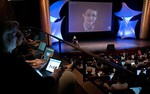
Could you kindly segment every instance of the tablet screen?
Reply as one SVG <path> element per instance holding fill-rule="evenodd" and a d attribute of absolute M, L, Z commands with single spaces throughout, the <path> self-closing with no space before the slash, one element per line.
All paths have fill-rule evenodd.
<path fill-rule="evenodd" d="M 60 64 L 61 64 L 61 60 L 56 59 L 52 58 L 50 58 L 48 62 L 48 64 L 46 68 L 47 71 L 53 72 L 55 68 L 59 68 Z"/>

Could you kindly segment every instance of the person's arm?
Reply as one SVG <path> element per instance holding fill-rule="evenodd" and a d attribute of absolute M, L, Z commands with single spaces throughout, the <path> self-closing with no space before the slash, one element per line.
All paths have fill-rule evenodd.
<path fill-rule="evenodd" d="M 47 63 L 40 59 L 35 59 L 33 60 L 26 60 L 26 62 L 30 64 L 33 68 L 39 68 L 45 63 Z"/>
<path fill-rule="evenodd" d="M 54 71 L 52 75 L 52 77 L 56 80 L 57 80 L 61 77 L 62 73 L 62 71 L 59 67 L 58 69 L 54 69 Z"/>
<path fill-rule="evenodd" d="M 104 83 L 103 86 L 109 90 L 111 90 L 111 87 L 106 83 Z"/>
<path fill-rule="evenodd" d="M 128 89 L 128 84 L 126 83 L 124 83 L 120 85 L 114 84 L 111 85 L 111 90 L 124 90 Z"/>

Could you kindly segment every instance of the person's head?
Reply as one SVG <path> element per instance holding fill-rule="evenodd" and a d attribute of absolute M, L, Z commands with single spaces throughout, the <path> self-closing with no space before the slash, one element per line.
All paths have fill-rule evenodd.
<path fill-rule="evenodd" d="M 24 39 L 24 37 L 23 33 L 19 30 L 17 30 L 16 35 L 17 38 L 16 45 L 19 46 L 23 43 Z M 17 21 L 13 21 L 11 22 L 15 24 L 18 29 L 19 27 L 19 23 Z"/>
<path fill-rule="evenodd" d="M 18 30 L 18 26 L 16 25 L 17 24 L 12 21 L 0 21 L 0 47 L 1 51 L 5 52 L 10 53 L 16 48 L 16 41 L 17 39 L 16 34 Z"/>
<path fill-rule="evenodd" d="M 123 73 L 121 74 L 119 74 L 118 78 L 118 82 L 123 83 L 127 82 L 126 81 L 126 77 L 125 79 L 126 75 Z"/>
<path fill-rule="evenodd" d="M 23 33 L 20 31 L 19 30 L 16 34 L 17 39 L 16 43 L 18 44 L 15 45 L 19 46 L 23 43 L 24 37 Z"/>
<path fill-rule="evenodd" d="M 98 11 L 96 9 L 92 8 L 87 8 L 86 11 L 81 15 L 83 15 L 84 23 L 85 24 L 89 26 L 92 26 L 96 20 L 97 19 Z"/>

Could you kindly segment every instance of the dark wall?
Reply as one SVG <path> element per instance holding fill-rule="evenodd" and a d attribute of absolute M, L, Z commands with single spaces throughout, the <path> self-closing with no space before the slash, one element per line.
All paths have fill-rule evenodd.
<path fill-rule="evenodd" d="M 12 7 L 10 3 L 11 2 L 9 2 L 5 0 L 0 0 L 0 20 L 15 20 L 15 15 Z"/>
<path fill-rule="evenodd" d="M 61 17 L 66 16 L 64 20 L 62 25 L 61 30 L 62 35 L 65 40 L 72 40 L 72 37 L 75 35 L 77 36 L 77 38 L 85 40 L 90 39 L 90 40 L 93 39 L 110 38 L 116 38 L 116 35 L 119 28 L 118 22 L 118 18 L 114 15 L 114 12 L 116 12 L 120 10 L 121 8 L 121 3 L 124 2 L 132 9 L 136 10 L 137 11 L 142 11 L 143 0 L 88 0 L 86 1 L 97 2 L 113 2 L 113 25 L 112 23 L 113 29 L 113 33 L 86 33 L 88 34 L 82 33 L 78 34 L 72 34 L 68 33 L 68 19 L 66 18 L 68 14 L 67 4 L 64 5 L 60 13 Z M 11 1 L 11 4 L 13 8 L 15 15 L 17 21 L 24 27 L 35 27 L 40 28 L 40 15 L 39 0 L 23 0 L 21 1 Z M 136 26 L 136 30 L 135 32 L 138 39 L 139 36 L 140 26 L 140 22 L 139 20 Z M 141 19 L 141 15 L 139 15 L 133 18 L 134 19 Z M 51 4 L 59 0 L 50 0 L 50 2 Z M 82 1 L 80 0 L 71 0 L 74 1 Z"/>
<path fill-rule="evenodd" d="M 39 0 L 23 0 L 19 1 L 20 0 L 16 1 L 10 1 L 12 7 L 14 11 L 16 19 L 20 24 L 22 27 L 35 27 L 40 28 L 40 11 L 39 4 Z"/>

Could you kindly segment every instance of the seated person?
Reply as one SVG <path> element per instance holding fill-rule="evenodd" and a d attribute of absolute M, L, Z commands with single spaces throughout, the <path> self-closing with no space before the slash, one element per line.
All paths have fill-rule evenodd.
<path fill-rule="evenodd" d="M 72 72 L 70 71 L 62 71 L 59 67 L 58 69 L 54 69 L 54 71 L 51 76 L 43 77 L 38 74 L 33 67 L 31 67 L 27 62 L 26 64 L 25 60 L 19 57 L 12 53 L 13 50 L 17 47 L 16 43 L 17 39 L 16 34 L 18 30 L 18 27 L 11 21 L 0 21 L 0 44 L 1 42 L 0 49 L 0 67 L 1 65 L 0 72 L 1 76 L 0 80 L 1 86 L 1 92 L 5 92 L 7 94 L 11 89 L 11 93 L 18 94 L 23 93 L 21 92 L 28 93 L 36 93 L 34 94 L 41 92 L 44 94 L 50 93 L 51 94 L 72 94 L 74 86 L 75 80 L 75 78 Z M 7 88 L 7 92 L 6 90 Z"/>
<path fill-rule="evenodd" d="M 28 43 L 29 44 L 35 48 L 38 47 L 38 46 L 40 42 L 40 40 L 37 40 L 27 39 Z"/>
<path fill-rule="evenodd" d="M 25 59 L 27 63 L 28 63 L 34 68 L 39 68 L 45 63 L 42 59 L 36 58 L 37 59 L 32 59 L 34 55 L 35 50 L 30 47 L 30 45 L 28 45 L 27 41 L 24 36 L 22 32 L 18 30 L 16 34 L 17 38 L 17 47 L 16 47 L 14 51 L 13 49 L 13 53 L 17 55 L 19 57 L 21 57 Z M 70 66 L 69 64 L 68 66 Z"/>
<path fill-rule="evenodd" d="M 144 81 L 145 80 L 141 81 L 142 85 L 142 89 L 139 94 L 149 94 L 150 86 L 150 66 L 149 66 L 146 71 L 146 80 Z"/>
<path fill-rule="evenodd" d="M 13 53 L 17 55 L 18 56 L 20 56 L 24 58 L 25 59 L 32 59 L 34 55 L 34 50 L 30 47 L 32 46 L 28 45 L 27 41 L 24 37 L 23 33 L 22 32 L 18 30 L 16 34 L 17 40 L 16 44 L 17 42 L 17 46 L 13 51 Z"/>
<path fill-rule="evenodd" d="M 103 85 L 107 90 L 113 92 L 111 91 L 122 90 L 127 90 L 128 88 L 128 84 L 125 80 L 125 75 L 124 74 L 120 74 L 118 77 L 118 81 L 115 83 L 113 83 L 110 87 L 109 84 L 105 83 Z"/>

